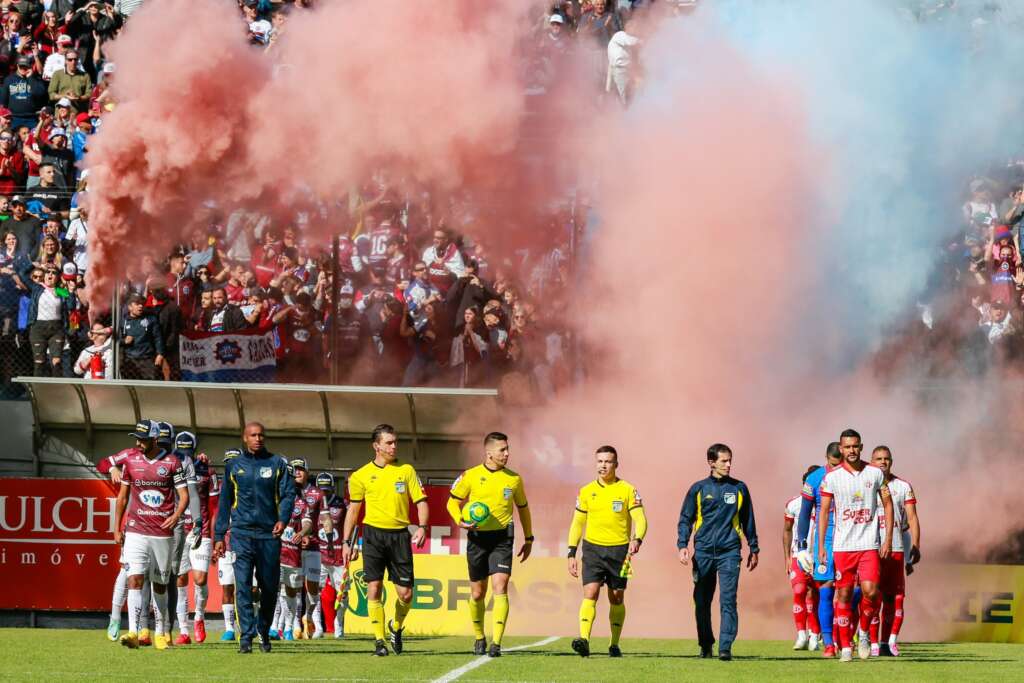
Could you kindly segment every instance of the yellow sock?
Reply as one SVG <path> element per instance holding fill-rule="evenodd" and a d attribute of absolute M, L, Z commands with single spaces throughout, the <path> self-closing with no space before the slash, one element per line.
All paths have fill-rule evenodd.
<path fill-rule="evenodd" d="M 507 594 L 495 594 L 492 615 L 492 643 L 500 645 L 506 627 L 509 611 L 509 599 Z"/>
<path fill-rule="evenodd" d="M 586 640 L 589 640 L 596 612 L 596 600 L 587 599 L 583 599 L 579 612 L 580 632 L 580 637 Z"/>
<path fill-rule="evenodd" d="M 611 604 L 609 610 L 609 617 L 611 633 L 611 645 L 618 645 L 620 638 L 624 622 L 626 609 L 624 604 L 615 605 Z"/>
<path fill-rule="evenodd" d="M 378 640 L 384 640 L 385 629 L 384 618 L 384 609 L 381 600 L 368 600 L 368 615 L 370 619 L 375 639 Z"/>
<path fill-rule="evenodd" d="M 476 600 L 471 598 L 468 602 L 470 617 L 474 633 L 476 639 L 480 639 L 485 638 L 483 622 L 486 606 L 484 599 Z"/>
<path fill-rule="evenodd" d="M 403 628 L 405 619 L 411 607 L 411 602 L 403 602 L 400 598 L 396 598 L 395 607 L 394 628 L 397 630 Z"/>

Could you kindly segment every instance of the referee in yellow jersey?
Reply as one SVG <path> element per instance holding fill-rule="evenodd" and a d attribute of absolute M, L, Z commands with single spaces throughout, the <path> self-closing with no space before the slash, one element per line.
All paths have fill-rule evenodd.
<path fill-rule="evenodd" d="M 574 579 L 580 576 L 576 554 L 582 536 L 583 591 L 584 597 L 579 611 L 580 637 L 572 641 L 572 649 L 584 658 L 590 655 L 589 642 L 601 586 L 607 586 L 611 635 L 609 657 L 622 657 L 619 643 L 625 616 L 624 596 L 628 577 L 627 560 L 638 552 L 647 529 L 647 522 L 639 493 L 631 484 L 617 477 L 617 452 L 614 447 L 605 445 L 596 450 L 597 479 L 580 488 L 568 540 L 568 572 Z"/>
<path fill-rule="evenodd" d="M 466 470 L 452 485 L 447 510 L 456 524 L 468 531 L 467 555 L 469 576 L 471 584 L 470 615 L 475 635 L 474 654 L 496 657 L 501 656 L 501 642 L 509 614 L 508 585 L 512 568 L 514 535 L 513 510 L 517 507 L 525 541 L 516 555 L 524 561 L 529 557 L 533 543 L 532 522 L 522 479 L 518 474 L 506 467 L 510 453 L 507 435 L 493 431 L 484 438 L 485 459 L 482 464 Z M 494 600 L 492 616 L 492 643 L 488 650 L 483 626 L 488 578 L 493 586 Z M 489 516 L 479 524 L 462 521 L 462 506 L 478 502 L 486 504 L 490 512 Z"/>
<path fill-rule="evenodd" d="M 397 461 L 397 433 L 391 425 L 381 424 L 374 429 L 371 440 L 375 454 L 374 460 L 354 472 L 349 479 L 350 504 L 345 519 L 342 558 L 345 563 L 357 558 L 358 551 L 351 543 L 352 533 L 364 502 L 366 509 L 363 525 L 363 569 L 367 587 L 368 612 L 374 632 L 376 656 L 388 656 L 384 636 L 384 608 L 381 601 L 382 587 L 385 569 L 397 592 L 393 619 L 387 623 L 391 647 L 397 655 L 403 651 L 402 634 L 405 619 L 410 609 L 414 579 L 412 544 L 422 548 L 426 539 L 425 529 L 429 519 L 427 499 L 414 467 Z M 419 525 L 410 540 L 409 500 L 417 506 Z"/>

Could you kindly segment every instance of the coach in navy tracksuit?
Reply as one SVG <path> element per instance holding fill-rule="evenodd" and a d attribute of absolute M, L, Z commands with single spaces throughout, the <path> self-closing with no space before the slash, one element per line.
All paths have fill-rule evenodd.
<path fill-rule="evenodd" d="M 277 600 L 280 580 L 280 537 L 291 516 L 295 495 L 294 480 L 289 476 L 285 459 L 266 450 L 264 446 L 264 427 L 258 423 L 248 423 L 243 432 L 243 448 L 239 456 L 226 461 L 224 477 L 215 527 L 215 558 L 224 554 L 224 538 L 229 528 L 231 532 L 231 549 L 235 552 L 236 602 L 241 629 L 239 653 L 251 653 L 253 639 L 258 632 L 261 637 L 261 650 L 270 652 L 269 628 Z M 258 623 L 254 615 L 252 594 L 254 567 L 261 590 Z"/>
<path fill-rule="evenodd" d="M 746 484 L 729 476 L 733 454 L 727 445 L 715 443 L 707 450 L 707 457 L 711 470 L 710 476 L 693 484 L 685 496 L 678 523 L 679 561 L 685 565 L 691 560 L 688 547 L 691 531 L 694 537 L 693 567 L 695 612 L 701 656 L 710 658 L 715 640 L 711 620 L 711 603 L 718 579 L 721 583 L 720 604 L 721 613 L 719 658 L 724 661 L 731 660 L 731 648 L 737 634 L 738 620 L 736 599 L 741 562 L 741 536 L 746 538 L 750 552 L 746 565 L 751 571 L 757 566 L 759 550 L 751 496 Z"/>

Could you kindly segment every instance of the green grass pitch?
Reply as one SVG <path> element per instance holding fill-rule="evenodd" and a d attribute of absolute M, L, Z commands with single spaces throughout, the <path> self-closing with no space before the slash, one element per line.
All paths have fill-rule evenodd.
<path fill-rule="evenodd" d="M 274 644 L 272 654 L 237 655 L 235 645 L 217 642 L 220 633 L 212 633 L 206 644 L 177 647 L 161 652 L 146 647 L 133 652 L 107 640 L 103 630 L 0 629 L 0 680 L 122 680 L 145 681 L 182 680 L 312 681 L 323 680 L 400 681 L 432 681 L 480 658 L 472 656 L 470 638 L 407 638 L 405 654 L 378 659 L 370 656 L 371 641 L 365 636 Z M 793 652 L 788 641 L 737 641 L 732 662 L 698 659 L 695 641 L 623 639 L 624 658 L 611 660 L 605 653 L 606 639 L 593 640 L 594 655 L 585 661 L 570 651 L 568 637 L 543 646 L 509 653 L 464 673 L 458 681 L 564 681 L 611 682 L 696 680 L 700 681 L 779 680 L 820 681 L 832 679 L 902 683 L 909 681 L 972 680 L 997 681 L 1024 680 L 1024 645 L 957 643 L 905 644 L 902 658 L 844 664 L 822 660 L 818 653 Z M 538 642 L 540 638 L 507 638 L 506 648 Z"/>

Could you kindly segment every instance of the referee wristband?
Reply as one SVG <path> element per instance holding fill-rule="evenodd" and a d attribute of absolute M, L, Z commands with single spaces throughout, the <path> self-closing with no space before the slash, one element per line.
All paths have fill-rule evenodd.
<path fill-rule="evenodd" d="M 577 550 L 577 546 L 569 546 L 568 549 L 568 553 L 567 557 L 570 558 L 574 558 L 576 554 Z"/>

